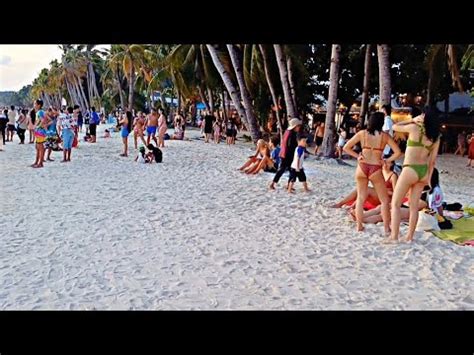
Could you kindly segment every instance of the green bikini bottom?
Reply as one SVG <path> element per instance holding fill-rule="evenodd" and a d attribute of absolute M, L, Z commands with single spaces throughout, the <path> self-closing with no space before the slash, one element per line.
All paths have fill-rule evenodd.
<path fill-rule="evenodd" d="M 413 169 L 416 173 L 418 175 L 419 181 L 424 177 L 425 177 L 428 171 L 428 164 L 405 164 L 407 165 L 403 165 L 403 167 L 409 167 Z"/>

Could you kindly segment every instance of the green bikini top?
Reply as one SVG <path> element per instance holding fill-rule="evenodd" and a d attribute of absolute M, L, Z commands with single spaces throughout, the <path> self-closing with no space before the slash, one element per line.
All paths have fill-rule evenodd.
<path fill-rule="evenodd" d="M 432 151 L 433 147 L 436 142 L 432 143 L 430 146 L 425 145 L 422 143 L 422 139 L 426 132 L 425 127 L 422 125 L 417 124 L 417 125 L 420 129 L 420 136 L 419 141 L 415 141 L 408 139 L 407 142 L 407 146 L 414 147 L 423 147 L 429 151 L 430 152 Z"/>

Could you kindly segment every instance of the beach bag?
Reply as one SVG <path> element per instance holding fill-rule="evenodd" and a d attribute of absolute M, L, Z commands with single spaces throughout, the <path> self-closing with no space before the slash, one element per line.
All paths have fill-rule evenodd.
<path fill-rule="evenodd" d="M 75 134 L 73 139 L 72 146 L 74 148 L 76 148 L 78 144 L 78 139 L 76 134 Z"/>
<path fill-rule="evenodd" d="M 418 221 L 416 227 L 416 231 L 422 232 L 423 231 L 440 231 L 440 227 L 439 227 L 437 218 L 433 215 L 432 214 L 431 210 L 421 210 L 423 211 L 419 211 Z"/>

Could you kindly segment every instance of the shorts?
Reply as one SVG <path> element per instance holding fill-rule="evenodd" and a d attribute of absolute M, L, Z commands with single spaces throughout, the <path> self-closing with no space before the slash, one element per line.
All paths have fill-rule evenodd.
<path fill-rule="evenodd" d="M 315 141 L 317 146 L 321 146 L 323 141 L 323 137 L 316 137 L 316 140 Z"/>
<path fill-rule="evenodd" d="M 303 168 L 298 173 L 295 169 L 291 168 L 290 171 L 289 182 L 293 182 L 293 184 L 296 180 L 297 177 L 300 182 L 306 182 L 306 176 Z"/>
<path fill-rule="evenodd" d="M 147 127 L 147 134 L 148 136 L 152 135 L 156 135 L 157 127 L 158 126 L 151 126 Z"/>
<path fill-rule="evenodd" d="M 9 131 L 15 131 L 16 129 L 15 130 L 15 125 L 8 124 L 7 129 Z"/>
<path fill-rule="evenodd" d="M 92 136 L 96 136 L 96 131 L 97 125 L 95 124 L 90 124 L 89 127 L 90 135 Z"/>
<path fill-rule="evenodd" d="M 226 132 L 226 136 L 229 137 L 233 137 L 233 130 L 231 129 L 227 129 Z"/>
<path fill-rule="evenodd" d="M 211 134 L 212 132 L 212 127 L 205 126 L 204 131 L 205 134 Z"/>
<path fill-rule="evenodd" d="M 129 134 L 128 128 L 126 127 L 122 127 L 121 132 L 121 137 L 123 138 L 127 138 Z"/>
<path fill-rule="evenodd" d="M 72 130 L 70 129 L 64 129 L 62 132 L 63 148 L 66 149 L 72 149 L 73 142 L 74 138 L 74 134 Z"/>

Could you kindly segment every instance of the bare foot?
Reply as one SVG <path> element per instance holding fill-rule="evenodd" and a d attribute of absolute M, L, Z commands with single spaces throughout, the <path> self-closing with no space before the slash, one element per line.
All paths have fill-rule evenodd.
<path fill-rule="evenodd" d="M 32 167 L 34 168 L 43 168 L 43 165 L 36 165 L 34 166 Z"/>
<path fill-rule="evenodd" d="M 305 188 L 304 191 L 307 192 L 311 192 L 312 190 L 313 189 Z"/>
<path fill-rule="evenodd" d="M 38 165 L 36 163 L 32 164 L 29 166 L 34 168 Z"/>
<path fill-rule="evenodd" d="M 388 238 L 384 238 L 382 241 L 382 244 L 397 244 L 399 243 L 398 239 L 393 238 L 389 237 Z"/>
<path fill-rule="evenodd" d="M 289 194 L 294 194 L 294 189 L 289 189 L 287 190 Z"/>
<path fill-rule="evenodd" d="M 360 232 L 364 231 L 365 228 L 364 228 L 363 224 L 359 223 L 357 225 L 357 231 Z"/>
<path fill-rule="evenodd" d="M 332 205 L 328 206 L 331 208 L 339 208 L 343 207 L 339 204 L 337 203 Z"/>
<path fill-rule="evenodd" d="M 409 238 L 410 237 L 406 237 L 401 239 L 400 238 L 400 242 L 407 244 L 411 244 L 413 241 L 413 237 Z"/>
<path fill-rule="evenodd" d="M 272 182 L 269 186 L 270 191 L 271 190 L 275 190 L 274 182 L 273 184 Z"/>

